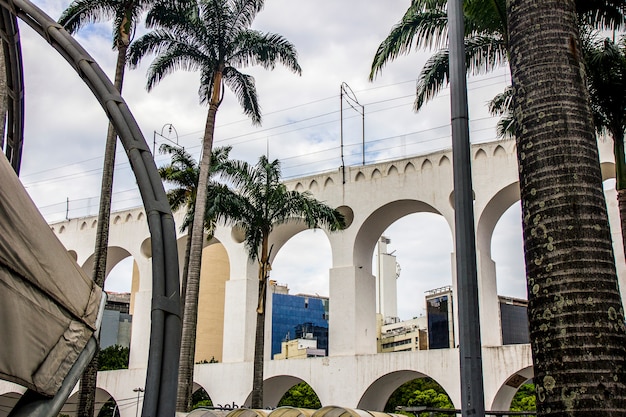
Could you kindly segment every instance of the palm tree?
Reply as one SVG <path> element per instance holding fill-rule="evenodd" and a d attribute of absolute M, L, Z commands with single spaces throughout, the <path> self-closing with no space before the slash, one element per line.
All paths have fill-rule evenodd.
<path fill-rule="evenodd" d="M 596 130 L 600 134 L 607 133 L 613 138 L 616 176 L 616 187 L 624 248 L 626 249 L 626 156 L 624 152 L 624 143 L 626 127 L 626 35 L 623 35 L 617 44 L 609 39 L 603 39 L 592 35 L 586 37 L 587 41 L 583 43 L 583 47 L 591 104 Z"/>
<path fill-rule="evenodd" d="M 210 156 L 213 143 L 216 113 L 222 101 L 224 85 L 228 86 L 235 94 L 244 111 L 257 126 L 261 123 L 261 116 L 253 77 L 240 72 L 238 68 L 257 64 L 272 70 L 278 62 L 297 74 L 301 72 L 295 47 L 280 35 L 260 32 L 249 28 L 264 4 L 264 0 L 199 0 L 183 2 L 161 2 L 154 7 L 146 18 L 147 23 L 157 27 L 134 42 L 129 51 L 129 60 L 135 67 L 146 54 L 155 53 L 156 57 L 149 67 L 147 89 L 151 90 L 165 76 L 179 69 L 200 71 L 200 83 L 199 94 L 201 103 L 209 106 L 204 131 L 197 196 L 197 201 L 207 201 L 207 185 L 210 169 Z M 202 249 L 204 211 L 196 210 L 194 214 L 184 312 L 177 410 L 185 411 L 189 410 L 193 377 L 193 361 L 195 353 L 195 336 L 197 316 L 197 307 Z"/>
<path fill-rule="evenodd" d="M 271 265 L 270 261 L 272 248 L 269 244 L 270 233 L 278 225 L 290 222 L 302 222 L 309 228 L 327 227 L 331 231 L 342 229 L 345 225 L 343 216 L 336 210 L 317 200 L 308 192 L 288 191 L 282 180 L 279 160 L 269 161 L 266 156 L 261 156 L 255 165 L 251 165 L 246 162 L 239 162 L 235 169 L 226 174 L 226 178 L 230 180 L 235 191 L 229 193 L 227 184 L 212 188 L 212 192 L 220 194 L 220 198 L 209 199 L 214 202 L 210 210 L 216 220 L 229 221 L 238 225 L 243 231 L 245 245 L 250 259 L 259 262 L 258 280 L 258 295 L 252 394 L 251 408 L 263 408 L 263 373 L 266 289 Z"/>
<path fill-rule="evenodd" d="M 417 49 L 435 49 L 436 51 L 427 61 L 418 76 L 414 107 L 416 111 L 448 84 L 449 52 L 447 48 L 447 0 L 413 0 L 399 23 L 394 26 L 387 37 L 379 46 L 374 57 L 369 76 L 371 81 L 380 73 L 386 64 L 401 55 L 409 53 L 413 47 Z M 508 61 L 508 42 L 509 30 L 507 26 L 506 0 L 464 0 L 466 66 L 469 72 L 475 75 L 492 71 Z M 626 11 L 622 0 L 577 0 L 576 4 L 580 23 L 587 26 L 603 28 L 618 28 L 624 24 Z"/>
<path fill-rule="evenodd" d="M 574 0 L 509 0 L 510 63 L 512 71 L 514 117 L 520 127 L 517 137 L 517 148 L 520 178 L 525 256 L 528 282 L 530 334 L 537 396 L 537 412 L 539 416 L 621 416 L 626 414 L 626 330 L 618 286 L 594 129 L 585 81 Z"/>
<path fill-rule="evenodd" d="M 191 155 L 184 148 L 172 146 L 167 144 L 161 144 L 159 151 L 163 153 L 171 154 L 171 160 L 170 164 L 160 167 L 158 171 L 163 181 L 175 187 L 167 191 L 168 201 L 173 212 L 185 208 L 185 216 L 180 228 L 180 232 L 188 231 L 183 268 L 183 274 L 181 282 L 181 305 L 184 305 L 184 297 L 187 284 L 188 267 L 193 219 L 194 215 L 199 171 L 198 165 Z M 221 171 L 233 161 L 228 159 L 232 147 L 220 147 L 212 150 L 209 176 L 212 177 Z"/>
<path fill-rule="evenodd" d="M 149 3 L 142 0 L 74 0 L 62 14 L 59 19 L 59 23 L 65 27 L 70 33 L 74 33 L 83 27 L 94 22 L 113 20 L 113 48 L 118 50 L 114 80 L 114 87 L 121 93 L 122 89 L 127 50 L 140 15 L 147 7 Z M 98 286 L 103 287 L 105 279 L 113 177 L 117 136 L 113 125 L 109 122 L 106 139 L 99 208 L 94 255 L 94 264 L 93 277 Z M 92 417 L 94 412 L 96 383 L 98 364 L 97 353 L 90 364 L 86 367 L 81 380 L 78 409 L 77 413 L 78 417 Z"/>

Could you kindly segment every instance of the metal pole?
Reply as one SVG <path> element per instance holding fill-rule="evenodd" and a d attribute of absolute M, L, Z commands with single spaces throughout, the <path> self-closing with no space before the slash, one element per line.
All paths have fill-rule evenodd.
<path fill-rule="evenodd" d="M 458 297 L 459 342 L 462 416 L 485 416 L 480 330 L 474 222 L 469 131 L 468 122 L 468 107 L 464 39 L 463 0 L 449 0 L 448 5 L 449 39 L 449 70 L 451 105 L 451 122 L 453 166 L 455 223 L 457 291 Z"/>
<path fill-rule="evenodd" d="M 341 161 L 342 173 L 343 185 L 346 182 L 345 177 L 345 167 L 344 156 L 343 133 L 343 83 L 340 87 L 340 143 Z"/>

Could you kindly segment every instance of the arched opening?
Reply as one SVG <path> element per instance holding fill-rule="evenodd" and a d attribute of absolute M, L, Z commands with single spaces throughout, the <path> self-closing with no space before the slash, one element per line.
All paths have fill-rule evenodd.
<path fill-rule="evenodd" d="M 97 417 L 120 417 L 120 413 L 119 406 L 115 400 L 111 397 L 109 400 L 104 403 L 100 409 L 99 414 L 98 412 Z"/>
<path fill-rule="evenodd" d="M 291 387 L 281 398 L 278 403 L 278 407 L 291 407 L 307 409 L 312 409 L 310 410 L 321 408 L 321 402 L 318 396 L 309 384 L 303 381 Z"/>
<path fill-rule="evenodd" d="M 521 205 L 519 200 L 507 209 L 502 215 L 496 224 L 491 242 L 491 254 L 496 267 L 496 276 L 498 295 L 527 300 L 526 278 L 524 256 L 521 216 Z"/>
<path fill-rule="evenodd" d="M 497 392 L 491 406 L 491 410 L 500 411 L 531 411 L 535 410 L 536 399 L 532 382 L 533 374 L 533 369 L 529 366 L 515 373 L 509 377 L 507 379 Z"/>
<path fill-rule="evenodd" d="M 321 230 L 304 230 L 292 236 L 277 252 L 272 264 L 271 281 L 269 289 L 271 296 L 271 325 L 272 329 L 271 346 L 271 358 L 276 359 L 286 359 L 300 357 L 327 356 L 329 326 L 328 322 L 329 296 L 329 271 L 332 265 L 332 254 L 327 235 Z"/>
<path fill-rule="evenodd" d="M 301 394 L 306 396 L 311 402 L 305 403 L 313 405 L 316 397 L 319 403 L 319 398 L 315 390 L 305 381 L 296 377 L 288 375 L 280 375 L 269 378 L 263 382 L 264 404 L 265 408 L 275 408 L 281 405 L 289 405 L 282 402 L 288 402 L 296 403 L 291 398 Z M 251 393 L 244 403 L 244 407 L 250 407 Z M 297 407 L 300 408 L 309 408 L 307 407 Z"/>
<path fill-rule="evenodd" d="M 390 225 L 382 234 L 390 242 L 379 246 L 386 246 L 386 253 L 381 253 L 395 258 L 399 268 L 393 268 L 397 278 L 397 311 L 396 318 L 403 320 L 408 320 L 426 316 L 426 304 L 424 295 L 431 290 L 452 285 L 452 267 L 451 258 L 453 251 L 452 235 L 446 220 L 441 215 L 427 212 L 421 212 L 405 216 Z M 385 272 L 376 267 L 378 254 L 375 250 L 372 269 L 376 277 Z"/>
<path fill-rule="evenodd" d="M 376 278 L 376 305 L 380 331 L 377 347 L 378 352 L 393 352 L 454 347 L 453 325 L 451 256 L 453 252 L 452 236 L 446 220 L 439 213 L 421 212 L 405 216 L 393 223 L 383 232 L 373 256 L 372 267 L 373 274 Z"/>
<path fill-rule="evenodd" d="M 427 377 L 422 377 L 404 383 L 393 392 L 386 403 L 383 411 L 388 412 L 396 412 L 403 407 L 424 407 L 432 409 L 454 409 L 452 401 L 445 390 L 436 382 L 432 379 Z M 422 414 L 417 414 L 419 417 L 432 415 L 430 411 Z"/>
<path fill-rule="evenodd" d="M 100 388 L 96 388 L 94 408 L 94 415 L 98 417 L 111 417 L 115 416 L 119 417 L 123 413 L 124 409 L 134 409 L 137 403 L 136 397 L 134 398 L 115 400 L 111 394 L 105 390 Z M 79 397 L 79 391 L 75 391 L 67 400 L 61 409 L 59 416 L 66 415 L 72 417 L 77 416 Z"/>
<path fill-rule="evenodd" d="M 357 404 L 357 409 L 390 412 L 397 412 L 399 407 L 414 406 L 425 406 L 433 408 L 454 408 L 453 402 L 444 387 L 427 375 L 414 371 L 403 370 L 390 373 L 383 376 L 370 385 Z"/>
<path fill-rule="evenodd" d="M 197 384 L 194 383 L 194 392 L 192 393 L 191 404 L 191 409 L 193 410 L 198 408 L 207 407 L 214 407 L 213 403 L 209 395 L 205 389 Z"/>

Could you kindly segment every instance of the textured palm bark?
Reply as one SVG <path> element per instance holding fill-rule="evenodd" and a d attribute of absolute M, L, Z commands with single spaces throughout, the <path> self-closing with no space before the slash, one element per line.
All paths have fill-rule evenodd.
<path fill-rule="evenodd" d="M 263 409 L 264 355 L 265 338 L 266 294 L 267 282 L 271 268 L 269 260 L 269 250 L 268 246 L 269 238 L 269 232 L 264 234 L 261 250 L 261 256 L 259 262 L 259 273 L 257 315 L 256 319 L 255 340 L 251 402 L 251 408 L 256 409 Z"/>
<path fill-rule="evenodd" d="M 537 412 L 539 416 L 626 416 L 626 332 L 617 279 L 596 143 L 583 74 L 574 0 L 509 0 L 510 50 L 515 116 L 521 125 L 517 143 L 529 305 L 530 334 L 537 395 Z"/>
<path fill-rule="evenodd" d="M 622 236 L 622 243 L 624 250 L 626 256 L 626 189 L 618 189 L 617 191 L 618 207 L 620 215 L 620 220 Z"/>
<path fill-rule="evenodd" d="M 210 166 L 216 115 L 219 105 L 219 100 L 221 88 L 221 72 L 217 72 L 214 80 L 211 100 L 206 121 L 202 152 L 199 164 L 199 174 L 193 222 L 191 226 L 190 247 L 187 279 L 183 317 L 181 347 L 179 365 L 178 388 L 176 410 L 180 412 L 190 412 L 193 381 L 198 305 L 202 253 L 204 234 L 204 222 Z"/>

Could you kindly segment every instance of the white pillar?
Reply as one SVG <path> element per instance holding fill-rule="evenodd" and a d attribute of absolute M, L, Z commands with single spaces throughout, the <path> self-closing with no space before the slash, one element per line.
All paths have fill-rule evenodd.
<path fill-rule="evenodd" d="M 376 328 L 375 277 L 369 273 L 364 272 L 364 269 L 353 266 L 346 267 L 335 267 L 330 270 L 329 332 L 329 356 L 368 354 L 376 353 Z"/>
<path fill-rule="evenodd" d="M 258 280 L 255 274 L 246 274 L 254 276 L 241 279 L 232 279 L 226 282 L 225 295 L 224 328 L 223 362 L 235 362 L 252 361 L 254 357 L 254 345 L 255 339 L 257 295 L 258 291 Z"/>

